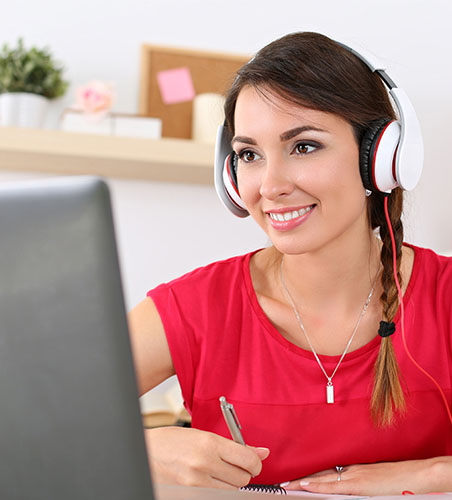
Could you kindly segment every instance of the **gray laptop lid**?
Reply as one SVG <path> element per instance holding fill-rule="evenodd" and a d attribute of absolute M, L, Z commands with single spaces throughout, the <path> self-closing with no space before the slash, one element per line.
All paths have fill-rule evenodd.
<path fill-rule="evenodd" d="M 84 499 L 132 500 L 153 498 L 140 415 L 125 314 L 108 189 L 103 181 L 90 177 L 76 178 L 67 178 L 0 185 L 0 406 L 0 497 L 7 499 L 79 500 Z"/>

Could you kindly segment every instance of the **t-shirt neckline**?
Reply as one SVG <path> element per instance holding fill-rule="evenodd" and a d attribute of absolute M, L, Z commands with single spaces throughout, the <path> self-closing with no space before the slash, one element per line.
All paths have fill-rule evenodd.
<path fill-rule="evenodd" d="M 250 265 L 251 256 L 264 249 L 259 249 L 245 255 L 243 261 L 243 268 L 244 280 L 248 296 L 254 311 L 259 321 L 269 335 L 279 343 L 289 350 L 298 355 L 312 359 L 315 359 L 312 351 L 304 349 L 292 343 L 283 336 L 271 322 L 261 307 L 254 289 L 251 276 Z M 414 259 L 412 271 L 403 299 L 404 307 L 406 308 L 412 293 L 421 267 L 422 253 L 420 248 L 407 243 L 402 244 L 414 250 Z M 342 362 L 345 363 L 367 354 L 380 345 L 381 339 L 377 333 L 376 337 L 363 346 L 355 350 L 348 352 Z M 337 363 L 342 355 L 331 356 L 320 354 L 318 356 L 321 361 L 327 363 Z M 393 321 L 397 326 L 400 319 L 400 309 L 399 307 Z"/>

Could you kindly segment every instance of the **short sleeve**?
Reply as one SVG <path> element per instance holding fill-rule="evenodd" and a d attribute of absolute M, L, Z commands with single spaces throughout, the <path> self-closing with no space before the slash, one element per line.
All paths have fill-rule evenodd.
<path fill-rule="evenodd" d="M 180 305 L 180 298 L 177 297 L 170 285 L 163 284 L 150 291 L 146 295 L 153 300 L 161 319 L 167 339 L 172 359 L 181 389 L 186 409 L 191 413 L 193 398 L 193 393 L 195 369 L 195 364 L 194 360 L 195 354 L 192 350 L 190 339 L 194 337 L 190 334 L 191 326 Z"/>

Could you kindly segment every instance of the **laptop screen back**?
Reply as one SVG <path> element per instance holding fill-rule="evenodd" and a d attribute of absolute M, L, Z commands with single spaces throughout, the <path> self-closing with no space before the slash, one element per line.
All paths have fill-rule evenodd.
<path fill-rule="evenodd" d="M 108 189 L 100 179 L 82 177 L 17 183 L 0 186 L 0 447 L 2 458 L 0 470 L 0 497 L 9 499 L 62 499 L 66 500 L 97 499 L 120 500 L 152 499 L 153 495 L 143 435 L 125 313 Z"/>

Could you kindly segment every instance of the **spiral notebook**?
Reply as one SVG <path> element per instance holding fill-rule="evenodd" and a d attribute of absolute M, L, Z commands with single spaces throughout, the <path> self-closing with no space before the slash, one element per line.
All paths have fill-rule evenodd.
<path fill-rule="evenodd" d="M 242 491 L 252 491 L 266 493 L 276 494 L 287 495 L 287 491 L 282 487 L 278 485 L 254 484 L 250 484 L 246 486 L 239 489 Z"/>

